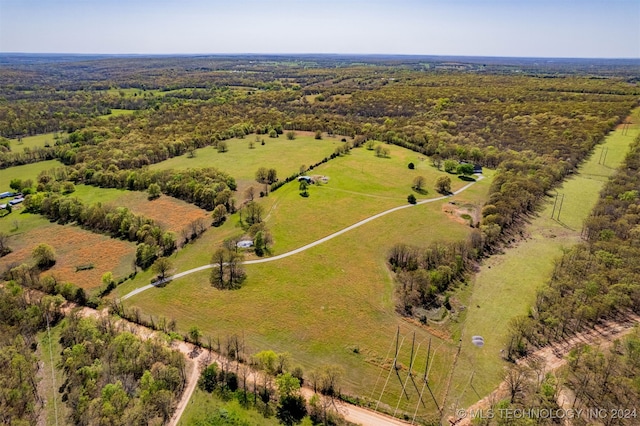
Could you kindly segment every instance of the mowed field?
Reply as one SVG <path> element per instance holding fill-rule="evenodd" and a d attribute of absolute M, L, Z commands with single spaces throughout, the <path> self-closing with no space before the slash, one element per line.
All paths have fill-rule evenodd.
<path fill-rule="evenodd" d="M 208 147 L 197 149 L 195 157 L 189 158 L 187 154 L 152 165 L 150 168 L 159 170 L 174 169 L 178 170 L 190 168 L 215 167 L 230 174 L 236 179 L 240 197 L 245 188 L 252 185 L 261 190 L 265 187 L 255 182 L 255 173 L 259 167 L 275 168 L 279 178 L 283 179 L 299 171 L 301 165 L 309 166 L 332 154 L 337 146 L 343 144 L 337 136 L 332 138 L 324 136 L 322 140 L 317 140 L 308 132 L 297 132 L 296 140 L 288 140 L 283 134 L 278 138 L 270 138 L 266 135 L 259 135 L 265 142 L 265 146 L 256 141 L 256 135 L 249 135 L 242 139 L 235 138 L 225 141 L 228 146 L 228 151 L 220 154 L 216 148 Z M 254 149 L 249 149 L 249 142 L 254 142 Z"/>
<path fill-rule="evenodd" d="M 353 149 L 349 154 L 326 163 L 313 170 L 309 175 L 321 175 L 329 178 L 328 183 L 308 187 L 309 197 L 301 197 L 299 193 L 299 183 L 291 182 L 270 195 L 264 202 L 268 212 L 265 222 L 274 235 L 273 254 L 278 254 L 298 247 L 316 240 L 382 211 L 407 203 L 407 196 L 412 193 L 418 201 L 442 196 L 433 189 L 437 177 L 447 174 L 432 167 L 429 161 L 419 161 L 419 154 L 397 146 L 387 146 L 390 150 L 390 158 L 377 158 L 373 152 L 363 148 Z M 417 193 L 412 188 L 413 179 L 418 176 L 423 176 L 426 181 L 424 193 Z M 454 175 L 449 175 L 452 180 L 452 192 L 469 183 L 459 179 Z M 410 170 L 407 166 L 410 161 L 417 165 L 415 170 Z"/>
<path fill-rule="evenodd" d="M 400 326 L 402 343 L 399 360 L 405 367 L 409 365 L 412 335 L 416 331 L 416 347 L 421 347 L 413 369 L 417 376 L 424 372 L 427 343 L 431 337 L 433 363 L 429 374 L 433 391 L 442 402 L 457 342 L 441 330 L 430 329 L 405 321 L 394 312 L 393 278 L 386 265 L 386 256 L 393 243 L 402 242 L 423 246 L 433 241 L 459 240 L 466 237 L 471 229 L 443 212 L 444 200 L 398 211 L 373 221 L 312 249 L 281 260 L 246 267 L 248 278 L 242 289 L 235 291 L 217 291 L 208 283 L 209 271 L 203 271 L 178 279 L 162 288 L 153 288 L 125 301 L 126 306 L 140 308 L 143 314 L 177 319 L 179 331 L 186 333 L 193 324 L 201 328 L 204 338 L 221 339 L 233 334 L 244 335 L 250 353 L 266 349 L 290 352 L 307 373 L 322 364 L 338 364 L 344 369 L 343 391 L 378 400 L 381 394 L 385 410 L 393 413 L 399 401 L 399 409 L 413 414 L 418 403 L 417 392 L 409 381 L 410 401 L 402 397 L 398 377 L 390 374 L 396 330 Z M 391 145 L 391 158 L 377 158 L 371 150 L 357 149 L 318 168 L 312 173 L 329 176 L 329 184 L 309 187 L 310 197 L 299 197 L 297 182 L 289 183 L 262 201 L 268 208 L 267 224 L 275 236 L 274 253 L 281 253 L 305 244 L 388 208 L 406 204 L 413 177 L 420 174 L 427 178 L 427 197 L 438 196 L 432 188 L 436 176 L 442 173 L 430 167 L 426 161 L 415 170 L 406 168 L 409 161 L 418 163 L 417 154 Z M 219 228 L 210 229 L 204 236 L 172 257 L 178 272 L 208 263 L 212 252 L 225 236 L 241 233 L 234 216 Z M 491 180 L 489 176 L 455 199 L 463 203 L 480 204 L 486 197 Z M 146 273 L 116 289 L 115 295 L 120 296 L 149 282 L 151 275 Z M 433 402 L 426 401 L 427 409 L 419 408 L 420 416 L 436 412 Z M 455 189 L 465 183 L 452 176 Z M 406 380 L 406 370 L 402 370 L 402 381 Z"/>
<path fill-rule="evenodd" d="M 557 215 L 560 203 L 556 205 L 554 219 L 551 218 L 555 197 L 548 199 L 539 215 L 527 228 L 527 239 L 506 250 L 505 254 L 493 256 L 482 265 L 471 286 L 459 296 L 468 306 L 464 324 L 455 335 L 461 335 L 463 343 L 459 362 L 455 370 L 454 379 L 450 400 L 457 401 L 463 406 L 469 406 L 494 389 L 502 379 L 508 364 L 502 360 L 501 351 L 507 344 L 509 320 L 518 315 L 525 315 L 534 301 L 537 290 L 549 280 L 554 266 L 554 261 L 562 256 L 563 249 L 569 248 L 579 242 L 583 223 L 598 200 L 600 191 L 608 179 L 620 165 L 626 154 L 628 147 L 640 132 L 640 109 L 635 109 L 630 118 L 633 124 L 624 135 L 621 128 L 611 133 L 580 168 L 578 172 L 557 189 L 557 194 L 565 194 L 559 221 Z M 484 348 L 476 348 L 470 341 L 472 335 L 483 335 L 485 342 Z M 601 155 L 603 151 L 607 153 L 605 162 Z M 472 387 L 469 382 L 473 371 Z"/>
<path fill-rule="evenodd" d="M 54 132 L 32 136 L 23 137 L 21 140 L 15 139 L 10 139 L 10 145 L 12 152 L 23 152 L 27 149 L 40 148 L 44 148 L 45 145 L 54 146 L 56 141 L 55 138 L 56 133 Z M 61 139 L 68 135 L 64 132 L 57 132 Z"/>
<path fill-rule="evenodd" d="M 50 160 L 31 164 L 12 167 L 0 170 L 0 191 L 12 191 L 9 186 L 11 181 L 15 178 L 25 180 L 30 179 L 35 183 L 40 172 L 63 166 L 62 164 L 56 160 Z"/>
<path fill-rule="evenodd" d="M 52 275 L 59 280 L 73 283 L 87 290 L 97 289 L 101 284 L 101 277 L 106 272 L 111 271 L 116 279 L 123 277 L 132 272 L 135 255 L 135 244 L 119 240 L 87 231 L 75 226 L 52 223 L 43 218 L 30 215 L 25 220 L 26 224 L 20 224 L 18 228 L 9 233 L 9 246 L 13 251 L 0 259 L 0 271 L 4 271 L 8 268 L 23 263 L 34 263 L 31 254 L 36 246 L 41 243 L 49 244 L 54 250 L 56 254 L 56 264 L 43 275 Z M 7 217 L 0 219 L 4 221 L 9 219 L 21 221 L 21 217 L 13 213 Z M 93 269 L 77 271 L 76 267 L 93 264 Z"/>

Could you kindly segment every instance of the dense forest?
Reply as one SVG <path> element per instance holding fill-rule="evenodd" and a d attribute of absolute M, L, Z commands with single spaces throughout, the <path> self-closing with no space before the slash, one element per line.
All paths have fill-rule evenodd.
<path fill-rule="evenodd" d="M 97 320 L 72 314 L 63 321 L 60 340 L 63 350 L 58 367 L 63 369 L 65 380 L 61 387 L 64 392 L 61 399 L 70 407 L 70 423 L 79 425 L 100 424 L 115 424 L 144 425 L 167 421 L 171 416 L 177 399 L 182 392 L 186 377 L 184 356 L 179 352 L 168 348 L 166 342 L 149 339 L 143 341 L 130 332 L 119 330 L 115 322 L 107 318 Z"/>

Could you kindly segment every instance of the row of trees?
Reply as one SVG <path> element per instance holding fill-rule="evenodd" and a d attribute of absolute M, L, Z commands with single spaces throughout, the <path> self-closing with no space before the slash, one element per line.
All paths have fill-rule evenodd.
<path fill-rule="evenodd" d="M 235 398 L 246 408 L 252 407 L 258 410 L 266 417 L 274 415 L 284 425 L 300 424 L 307 414 L 313 424 L 343 424 L 343 419 L 332 407 L 332 398 L 339 395 L 339 385 L 342 373 L 339 367 L 328 365 L 321 366 L 310 374 L 310 379 L 315 390 L 322 394 L 313 396 L 308 403 L 300 391 L 304 381 L 302 369 L 298 367 L 290 368 L 290 354 L 265 350 L 252 355 L 249 365 L 233 364 L 226 362 L 211 364 L 202 371 L 199 383 L 200 388 L 207 392 L 215 392 L 223 398 Z"/>
<path fill-rule="evenodd" d="M 640 256 L 640 210 L 638 206 L 640 199 L 640 137 L 632 145 L 623 165 L 601 192 L 601 198 L 590 216 L 585 222 L 583 236 L 586 240 L 565 253 L 557 262 L 550 283 L 540 290 L 529 316 L 517 318 L 513 323 L 508 355 L 515 357 L 525 353 L 532 347 L 540 346 L 575 333 L 601 320 L 623 314 L 629 309 L 637 312 L 640 305 L 640 271 L 637 260 Z"/>
<path fill-rule="evenodd" d="M 158 256 L 171 254 L 177 247 L 176 235 L 172 232 L 164 230 L 152 220 L 133 213 L 125 207 L 115 207 L 98 203 L 91 205 L 85 205 L 81 200 L 54 193 L 38 193 L 29 195 L 25 198 L 24 205 L 25 211 L 41 214 L 50 219 L 62 224 L 75 223 L 95 232 L 104 232 L 116 238 L 121 238 L 140 243 L 136 252 L 136 263 L 143 268 L 149 267 Z"/>

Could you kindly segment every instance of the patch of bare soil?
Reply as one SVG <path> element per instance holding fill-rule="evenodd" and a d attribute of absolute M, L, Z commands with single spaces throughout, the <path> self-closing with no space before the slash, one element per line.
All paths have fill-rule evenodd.
<path fill-rule="evenodd" d="M 452 220 L 465 225 L 475 224 L 479 222 L 480 218 L 480 212 L 478 206 L 462 201 L 451 201 L 451 202 L 443 204 L 442 211 Z"/>

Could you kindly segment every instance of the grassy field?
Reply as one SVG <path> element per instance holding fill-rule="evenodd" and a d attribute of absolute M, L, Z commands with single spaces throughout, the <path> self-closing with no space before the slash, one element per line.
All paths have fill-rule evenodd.
<path fill-rule="evenodd" d="M 124 109 L 119 109 L 113 108 L 112 110 L 111 108 L 111 112 L 112 113 L 99 116 L 99 118 L 106 118 L 120 116 L 125 115 L 129 115 L 133 114 L 136 110 Z"/>
<path fill-rule="evenodd" d="M 493 256 L 483 264 L 479 272 L 474 278 L 473 285 L 457 296 L 468 305 L 465 323 L 457 334 L 462 336 L 463 342 L 461 354 L 455 373 L 450 402 L 468 406 L 493 390 L 502 379 L 507 364 L 502 360 L 500 351 L 505 347 L 508 331 L 507 326 L 510 318 L 527 313 L 535 298 L 536 291 L 549 279 L 556 259 L 562 255 L 563 250 L 579 242 L 583 222 L 597 201 L 600 191 L 607 179 L 621 164 L 629 145 L 640 131 L 640 109 L 636 109 L 632 115 L 633 125 L 625 136 L 620 129 L 611 133 L 606 140 L 580 168 L 579 172 L 569 179 L 556 192 L 565 195 L 559 222 L 557 218 L 559 203 L 556 207 L 556 213 L 552 219 L 554 198 L 547 200 L 541 213 L 527 228 L 528 237 L 501 255 Z M 471 344 L 470 339 L 474 335 L 483 335 L 486 345 L 480 349 Z M 607 152 L 605 164 L 600 164 L 602 148 Z M 474 371 L 472 386 L 468 383 Z"/>
<path fill-rule="evenodd" d="M 186 154 L 150 166 L 151 169 L 163 170 L 168 169 L 181 169 L 207 167 L 215 167 L 231 174 L 236 179 L 241 195 L 243 189 L 250 185 L 261 187 L 255 180 L 255 173 L 259 167 L 275 168 L 281 179 L 298 172 L 301 165 L 309 166 L 332 154 L 337 146 L 341 145 L 340 138 L 330 138 L 326 137 L 321 140 L 315 140 L 311 134 L 297 131 L 298 135 L 294 141 L 288 140 L 283 134 L 278 138 L 270 138 L 266 135 L 259 135 L 265 142 L 265 146 L 255 142 L 256 135 L 249 135 L 243 139 L 234 138 L 227 141 L 228 151 L 220 154 L 214 147 L 207 147 L 196 150 L 195 158 L 189 158 Z M 249 149 L 249 142 L 254 142 L 254 149 Z"/>
<path fill-rule="evenodd" d="M 373 152 L 365 149 L 353 149 L 350 154 L 333 160 L 313 170 L 312 175 L 323 175 L 329 178 L 328 184 L 312 185 L 309 189 L 310 196 L 306 198 L 299 195 L 299 186 L 297 182 L 291 182 L 269 196 L 268 200 L 263 201 L 268 210 L 266 223 L 274 235 L 274 254 L 281 253 L 296 248 L 332 233 L 363 219 L 387 209 L 406 203 L 408 194 L 414 194 L 418 201 L 441 196 L 433 190 L 436 177 L 446 174 L 430 166 L 427 161 L 420 162 L 416 153 L 397 146 L 389 146 L 391 153 L 390 158 L 380 158 L 375 156 Z M 414 178 L 419 175 L 426 178 L 425 193 L 416 193 L 411 187 Z M 452 175 L 452 190 L 456 190 L 467 183 Z M 410 162 L 417 164 L 416 170 L 411 170 L 406 166 Z"/>
<path fill-rule="evenodd" d="M 115 279 L 128 275 L 132 270 L 132 266 L 135 255 L 135 244 L 111 238 L 107 236 L 93 233 L 71 225 L 60 225 L 48 222 L 45 218 L 28 215 L 25 219 L 26 224 L 21 224 L 15 231 L 10 233 L 9 246 L 13 251 L 0 259 L 0 272 L 13 265 L 32 262 L 31 253 L 38 244 L 45 243 L 53 247 L 56 254 L 56 264 L 42 274 L 51 275 L 60 280 L 71 282 L 87 290 L 92 290 L 100 286 L 102 274 L 108 271 L 112 272 Z M 78 271 L 76 267 L 93 264 L 92 269 Z M 13 213 L 0 221 L 12 218 L 20 221 L 21 215 L 16 219 L 17 213 Z"/>
<path fill-rule="evenodd" d="M 32 136 L 23 137 L 20 141 L 17 139 L 10 139 L 10 145 L 12 152 L 24 152 L 25 149 L 32 149 L 37 147 L 44 148 L 47 144 L 51 146 L 55 145 L 55 141 L 54 137 L 56 133 L 53 132 L 49 133 Z M 66 136 L 65 132 L 56 132 L 61 138 Z"/>
<path fill-rule="evenodd" d="M 11 180 L 17 178 L 24 180 L 30 179 L 36 182 L 39 172 L 62 166 L 62 164 L 56 160 L 49 160 L 30 164 L 12 167 L 0 170 L 0 191 L 2 192 L 11 190 L 9 185 Z"/>
<path fill-rule="evenodd" d="M 322 364 L 339 364 L 345 371 L 343 390 L 377 400 L 387 378 L 392 355 L 388 353 L 398 326 L 405 339 L 400 351 L 402 364 L 408 367 L 412 332 L 417 332 L 416 345 L 420 345 L 420 354 L 416 361 L 415 372 L 424 371 L 428 338 L 433 337 L 432 349 L 437 349 L 430 375 L 435 393 L 442 398 L 456 345 L 447 335 L 406 322 L 394 313 L 393 279 L 386 266 L 385 259 L 388 249 L 396 242 L 424 245 L 436 240 L 457 240 L 466 236 L 471 228 L 451 218 L 442 211 L 447 202 L 441 201 L 390 214 L 319 246 L 294 256 L 271 263 L 247 266 L 248 280 L 241 290 L 230 292 L 215 291 L 208 283 L 208 271 L 192 274 L 161 288 L 152 289 L 128 300 L 126 305 L 140 307 L 143 313 L 176 318 L 180 331 L 185 332 L 193 325 L 198 325 L 206 336 L 222 338 L 234 333 L 244 335 L 251 352 L 267 349 L 290 352 L 307 373 Z M 272 213 L 277 244 L 284 239 L 277 229 L 277 220 L 286 220 L 285 205 L 318 200 L 318 215 L 306 217 L 299 211 L 296 218 L 308 226 L 286 244 L 296 246 L 315 240 L 314 234 L 329 234 L 332 227 L 339 228 L 355 222 L 358 217 L 406 203 L 406 195 L 410 193 L 411 173 L 428 175 L 429 169 L 408 170 L 399 148 L 392 150 L 391 159 L 375 158 L 371 151 L 360 150 L 326 165 L 327 171 L 334 167 L 336 177 L 348 177 L 347 165 L 359 160 L 363 167 L 357 173 L 370 174 L 369 167 L 397 179 L 406 171 L 406 183 L 394 193 L 393 184 L 382 182 L 372 189 L 354 179 L 354 184 L 331 178 L 327 187 L 311 187 L 308 200 L 297 195 L 297 183 L 290 184 L 267 198 L 276 206 Z M 229 235 L 240 232 L 231 220 L 222 227 L 208 231 L 203 238 L 188 246 L 174 258 L 177 272 L 208 262 L 213 248 L 211 235 Z M 402 390 L 395 374 L 389 381 L 382 398 L 387 411 L 394 412 Z M 485 199 L 491 179 L 485 179 L 460 196 L 459 202 L 480 203 Z M 134 282 L 125 283 L 115 291 L 120 296 L 149 282 L 150 276 L 140 274 Z M 399 409 L 413 413 L 418 401 L 413 386 L 410 391 L 411 401 L 401 399 Z M 335 208 L 331 206 L 342 199 L 356 199 L 354 203 Z M 370 203 L 365 210 L 353 213 L 364 202 Z M 327 189 L 335 181 L 338 191 Z M 428 411 L 433 412 L 434 404 L 427 402 Z M 317 220 L 324 213 L 327 221 Z M 362 190 L 364 195 L 351 194 Z"/>
<path fill-rule="evenodd" d="M 265 418 L 257 411 L 253 409 L 246 409 L 236 400 L 224 401 L 215 394 L 210 394 L 196 388 L 178 424 L 180 426 L 192 425 L 200 422 L 204 423 L 207 418 L 214 418 L 220 422 L 211 424 L 236 424 L 258 426 L 275 426 L 280 424 L 275 417 Z M 303 423 L 303 425 L 309 425 L 312 423 Z M 226 419 L 225 423 L 222 419 Z"/>

